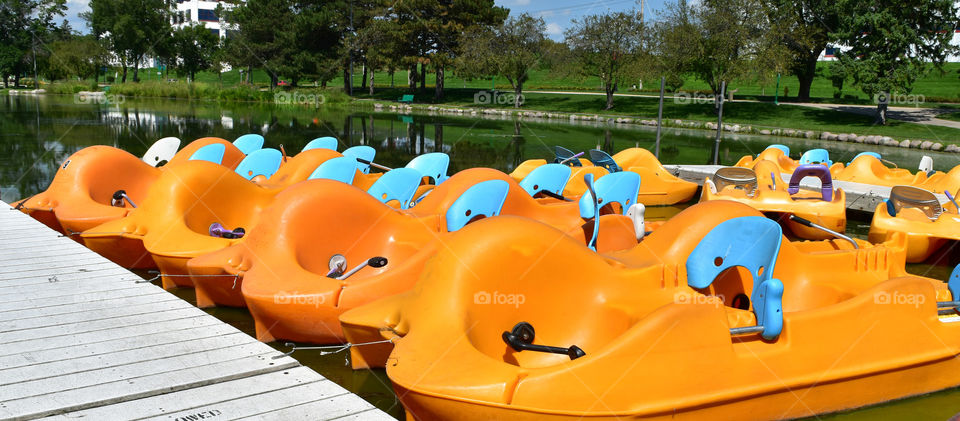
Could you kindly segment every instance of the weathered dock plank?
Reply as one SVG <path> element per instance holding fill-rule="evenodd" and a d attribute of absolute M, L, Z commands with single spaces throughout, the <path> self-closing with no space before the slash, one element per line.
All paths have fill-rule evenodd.
<path fill-rule="evenodd" d="M 316 419 L 351 417 L 358 419 L 393 419 L 357 396 L 279 352 L 185 302 L 89 250 L 0 202 L 0 419 L 31 419 L 47 417 L 66 419 L 157 419 L 190 420 L 213 414 L 219 419 L 288 419 L 295 416 Z"/>

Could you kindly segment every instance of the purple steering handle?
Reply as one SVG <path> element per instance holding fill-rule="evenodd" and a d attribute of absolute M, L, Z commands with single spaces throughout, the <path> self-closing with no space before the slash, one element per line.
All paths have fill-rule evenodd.
<path fill-rule="evenodd" d="M 227 230 L 222 224 L 218 223 L 212 223 L 209 228 L 209 232 L 210 236 L 220 238 L 233 239 L 242 238 L 245 234 L 245 230 L 242 228 L 237 228 L 233 230 Z"/>
<path fill-rule="evenodd" d="M 822 199 L 828 202 L 832 201 L 833 195 L 833 191 L 832 178 L 828 168 L 826 166 L 818 164 L 799 165 L 792 175 L 789 184 L 788 193 L 792 195 L 798 193 L 800 189 L 800 184 L 801 180 L 807 177 L 818 177 L 821 181 L 821 189 Z"/>

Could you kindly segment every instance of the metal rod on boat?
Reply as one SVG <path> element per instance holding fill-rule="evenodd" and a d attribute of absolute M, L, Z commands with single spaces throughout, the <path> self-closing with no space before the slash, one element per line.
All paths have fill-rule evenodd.
<path fill-rule="evenodd" d="M 741 335 L 748 334 L 759 333 L 763 332 L 764 328 L 763 326 L 751 326 L 747 327 L 731 328 L 729 333 L 732 335 Z"/>
<path fill-rule="evenodd" d="M 659 101 L 658 111 L 657 126 L 655 148 L 655 155 L 659 160 L 661 138 L 662 118 L 663 108 L 664 102 L 665 80 L 665 76 L 662 76 L 661 79 Z"/>
<path fill-rule="evenodd" d="M 791 214 L 789 218 L 790 219 L 800 224 L 826 232 L 838 238 L 845 240 L 849 242 L 853 245 L 855 249 L 859 249 L 859 245 L 851 238 L 845 235 L 829 229 L 825 227 L 821 226 L 803 218 Z"/>
<path fill-rule="evenodd" d="M 954 198 L 949 191 L 945 190 L 944 192 L 947 197 L 953 204 L 958 211 L 959 214 L 960 212 L 960 207 Z"/>
<path fill-rule="evenodd" d="M 584 155 L 584 152 L 580 152 L 559 162 L 560 164 L 564 164 L 571 160 L 578 158 L 583 155 Z"/>
<path fill-rule="evenodd" d="M 360 270 L 367 266 L 370 266 L 375 268 L 384 267 L 387 263 L 387 259 L 383 257 L 374 257 L 367 260 L 360 264 L 341 276 L 336 279 L 340 280 L 344 280 L 348 278 Z"/>
<path fill-rule="evenodd" d="M 379 164 L 377 164 L 371 161 L 360 158 L 356 158 L 357 161 L 374 167 L 385 171 L 390 171 L 393 169 Z"/>

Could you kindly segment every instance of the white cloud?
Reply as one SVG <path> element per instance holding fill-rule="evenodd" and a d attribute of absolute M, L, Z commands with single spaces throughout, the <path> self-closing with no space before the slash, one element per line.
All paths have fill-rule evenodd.
<path fill-rule="evenodd" d="M 552 36 L 557 36 L 563 34 L 563 28 L 558 24 L 554 22 L 546 23 L 546 31 L 547 35 Z"/>

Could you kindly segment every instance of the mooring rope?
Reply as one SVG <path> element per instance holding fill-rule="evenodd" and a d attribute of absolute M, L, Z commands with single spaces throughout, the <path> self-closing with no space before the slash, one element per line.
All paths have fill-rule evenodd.
<path fill-rule="evenodd" d="M 298 350 L 320 350 L 322 355 L 326 355 L 338 353 L 354 347 L 388 343 L 393 343 L 393 339 L 385 339 L 387 340 L 374 341 L 362 343 L 347 343 L 342 345 L 320 346 L 298 346 L 294 343 L 286 342 L 283 345 L 287 347 L 291 347 L 290 351 L 281 355 L 273 356 L 272 359 L 277 359 L 289 356 Z"/>
<path fill-rule="evenodd" d="M 160 279 L 163 277 L 233 277 L 234 279 L 233 288 L 232 289 L 236 287 L 236 283 L 240 275 L 238 274 L 200 274 L 196 275 L 182 274 L 164 274 L 160 273 L 153 277 L 154 278 L 146 279 L 135 280 L 135 283 L 149 283 Z"/>

